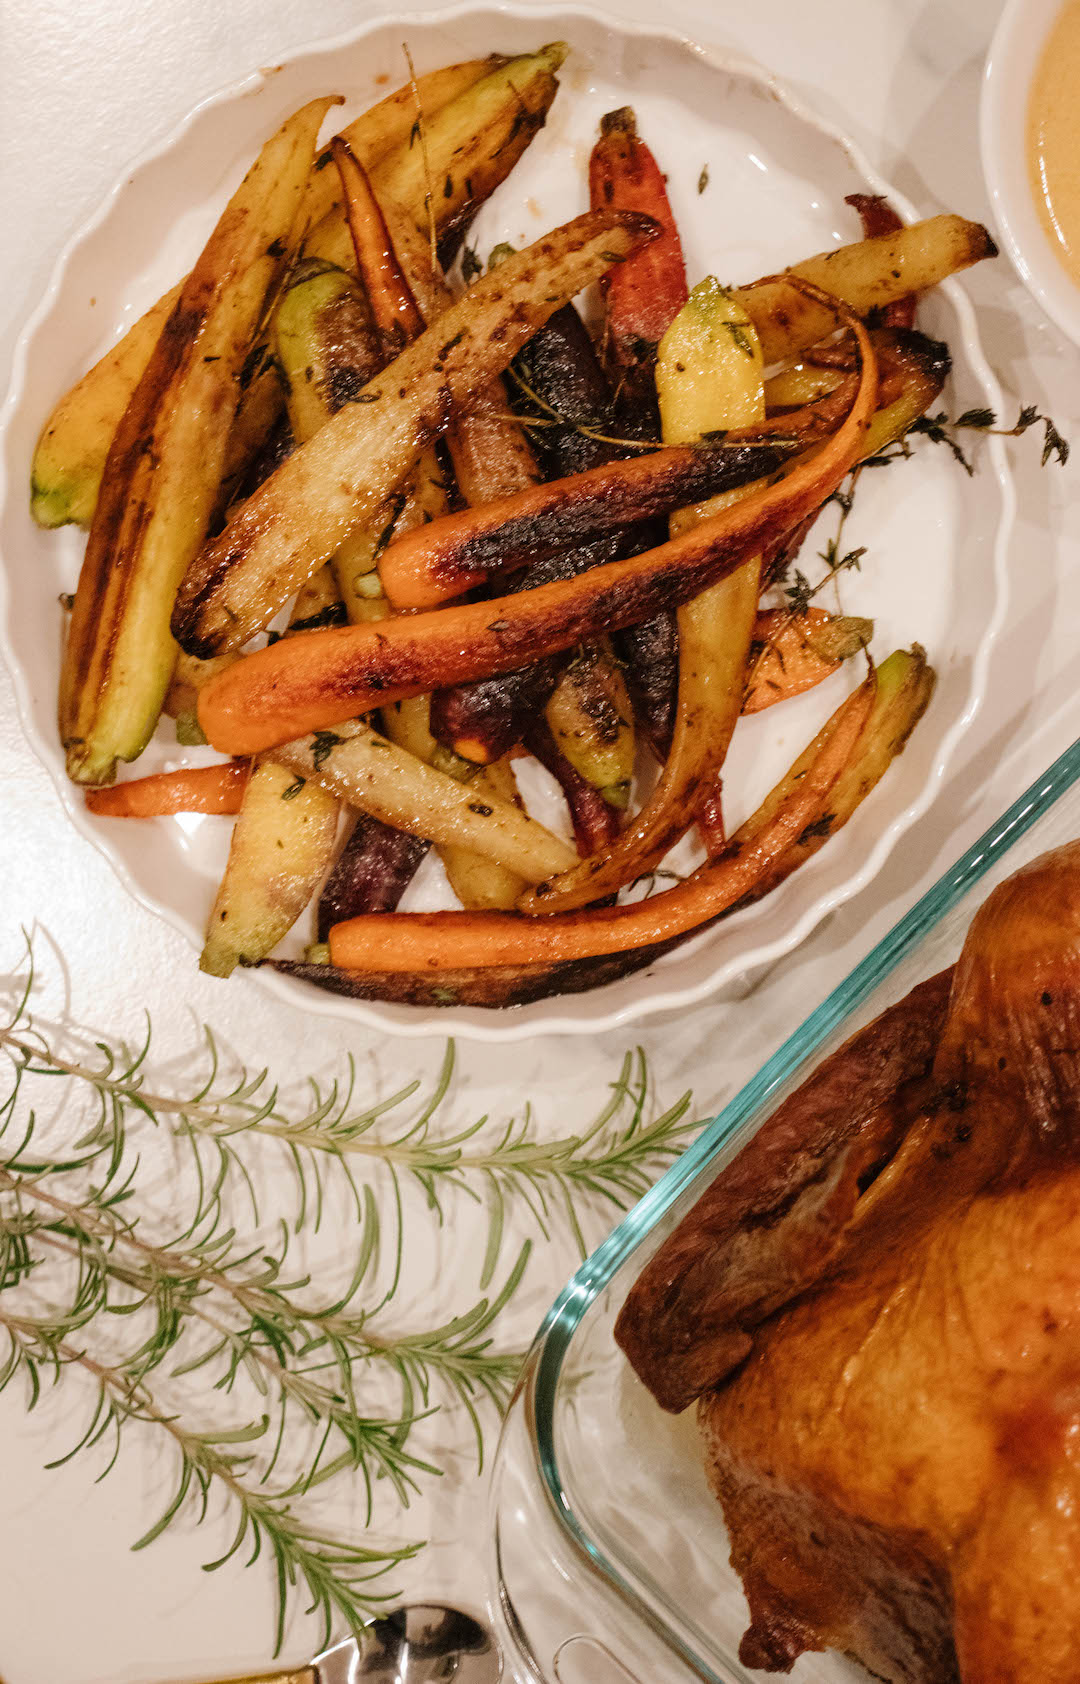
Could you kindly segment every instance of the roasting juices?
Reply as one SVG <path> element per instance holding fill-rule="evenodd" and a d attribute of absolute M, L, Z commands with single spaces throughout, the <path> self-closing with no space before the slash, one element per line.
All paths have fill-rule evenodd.
<path fill-rule="evenodd" d="M 1076 99 L 1080 80 L 1080 0 L 1067 0 L 1052 28 L 1038 64 L 1030 94 L 1027 128 L 1027 157 L 1030 182 L 1041 221 L 1071 279 L 1080 284 L 1080 102 Z"/>

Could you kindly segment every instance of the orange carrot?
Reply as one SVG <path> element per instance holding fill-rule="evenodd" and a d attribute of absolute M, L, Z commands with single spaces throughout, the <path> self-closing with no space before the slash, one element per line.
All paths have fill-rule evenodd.
<path fill-rule="evenodd" d="M 669 447 L 635 458 L 621 459 L 543 485 L 533 484 L 510 496 L 446 516 L 390 544 L 379 563 L 385 595 L 400 609 L 426 608 L 452 598 L 502 572 L 539 561 L 609 533 L 761 478 L 774 471 L 796 447 L 797 434 L 779 444 L 770 444 L 767 433 L 761 440 L 739 444 L 735 434 L 721 443 Z"/>
<path fill-rule="evenodd" d="M 843 306 L 840 315 L 854 329 L 863 360 L 858 395 L 843 425 L 818 453 L 799 460 L 786 476 L 654 550 L 532 591 L 362 626 L 317 631 L 287 639 L 244 658 L 212 680 L 199 693 L 199 719 L 208 740 L 227 753 L 253 753 L 388 703 L 442 686 L 514 668 L 648 617 L 659 609 L 688 601 L 825 499 L 859 457 L 874 408 L 877 385 L 875 354 L 863 325 Z"/>
<path fill-rule="evenodd" d="M 839 618 L 822 609 L 810 607 L 799 615 L 784 609 L 758 611 L 753 637 L 754 650 L 749 663 L 742 713 L 751 714 L 812 689 L 839 668 L 843 661 L 866 643 L 866 634 L 854 637 L 849 646 L 837 637 L 835 653 L 824 634 Z"/>
<path fill-rule="evenodd" d="M 239 813 L 251 765 L 247 760 L 234 760 L 221 764 L 176 770 L 86 791 L 85 800 L 88 810 L 100 816 L 143 818 L 189 812 L 196 813 L 234 815 Z"/>
<path fill-rule="evenodd" d="M 330 147 L 342 185 L 345 211 L 360 277 L 366 289 L 377 326 L 381 332 L 396 339 L 398 349 L 415 339 L 424 329 L 425 323 L 397 259 L 384 216 L 374 194 L 366 171 L 342 135 L 331 139 Z"/>
<path fill-rule="evenodd" d="M 753 891 L 777 859 L 820 817 L 832 786 L 854 754 L 871 711 L 875 689 L 872 675 L 840 708 L 821 735 L 825 740 L 803 778 L 795 785 L 747 849 L 728 852 L 670 890 L 630 905 L 558 914 L 548 918 L 499 913 L 450 912 L 366 915 L 332 927 L 329 937 L 331 964 L 345 969 L 388 972 L 427 972 L 475 967 L 560 963 L 662 943 L 706 925 Z"/>
<path fill-rule="evenodd" d="M 633 109 L 627 107 L 608 113 L 601 121 L 601 135 L 593 149 L 589 167 L 590 199 L 593 209 L 612 207 L 645 211 L 662 229 L 649 252 L 634 256 L 601 283 L 605 298 L 605 328 L 615 372 L 634 383 L 640 372 L 647 383 L 656 345 L 687 299 L 687 279 L 680 239 L 666 191 L 665 179 L 649 147 L 638 137 Z"/>

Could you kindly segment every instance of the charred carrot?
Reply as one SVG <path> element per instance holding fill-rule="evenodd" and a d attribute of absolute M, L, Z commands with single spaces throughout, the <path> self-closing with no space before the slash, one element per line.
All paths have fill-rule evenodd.
<path fill-rule="evenodd" d="M 602 425 L 601 411 L 611 398 L 583 323 L 572 305 L 565 306 L 534 335 L 515 363 L 510 381 L 511 401 L 516 413 L 543 423 L 531 430 L 534 481 L 574 471 L 608 459 L 613 451 L 579 429 L 579 424 Z M 568 658 L 561 650 L 520 668 L 443 688 L 433 697 L 432 726 L 441 741 L 465 757 L 490 763 L 522 739 L 528 725 L 540 715 Z M 515 593 L 533 590 L 556 579 L 567 579 L 623 552 L 608 541 L 522 555 L 525 565 L 511 585 Z M 534 486 L 518 484 L 518 493 L 527 497 Z"/>
<path fill-rule="evenodd" d="M 317 918 L 317 940 L 324 943 L 331 927 L 339 921 L 363 914 L 394 911 L 430 847 L 428 840 L 395 829 L 371 815 L 361 813 L 320 895 Z"/>
<path fill-rule="evenodd" d="M 437 740 L 462 758 L 479 765 L 494 763 L 521 741 L 529 721 L 541 714 L 558 680 L 564 657 L 558 655 L 543 657 L 523 667 L 435 690 L 431 697 L 430 729 Z"/>
<path fill-rule="evenodd" d="M 623 662 L 636 722 L 656 759 L 662 764 L 670 752 L 676 712 L 679 650 L 677 619 L 673 611 L 665 611 L 623 629 L 613 637 L 613 644 Z"/>
<path fill-rule="evenodd" d="M 607 802 L 597 789 L 573 767 L 556 743 L 546 720 L 540 719 L 531 726 L 526 735 L 526 747 L 557 781 L 567 802 L 576 844 L 583 858 L 596 854 L 614 843 L 619 831 L 619 811 Z"/>
<path fill-rule="evenodd" d="M 534 335 L 515 363 L 510 380 L 511 405 L 518 414 L 541 423 L 531 430 L 532 481 L 576 471 L 608 459 L 614 452 L 578 427 L 604 427 L 604 414 L 610 415 L 610 395 L 583 323 L 572 305 L 567 305 Z M 484 762 L 494 761 L 520 740 L 529 724 L 540 715 L 557 682 L 567 657 L 561 650 L 520 668 L 443 688 L 433 696 L 431 725 L 442 742 L 464 757 Z M 589 545 L 544 556 L 543 551 L 521 557 L 526 565 L 510 586 L 514 593 L 533 590 L 556 579 L 569 578 L 622 552 L 608 544 Z M 527 496 L 533 486 L 519 483 L 516 490 Z"/>
<path fill-rule="evenodd" d="M 863 316 L 915 291 L 928 289 L 959 270 L 996 255 L 997 249 L 985 227 L 945 214 L 906 226 L 894 232 L 833 249 L 797 264 L 792 269 L 739 290 L 738 294 L 758 333 L 767 363 L 775 362 L 819 344 L 834 330 L 834 318 L 808 295 L 797 296 L 792 282 L 800 279 L 825 288 Z"/>
<path fill-rule="evenodd" d="M 687 299 L 688 290 L 684 258 L 663 175 L 650 149 L 638 136 L 634 111 L 626 106 L 601 118 L 601 133 L 590 158 L 590 197 L 592 205 L 644 210 L 660 225 L 661 232 L 645 262 L 632 258 L 604 282 L 606 334 L 612 376 L 617 387 L 627 392 L 628 411 L 655 415 L 655 394 L 651 387 L 657 344 Z"/>
<path fill-rule="evenodd" d="M 756 619 L 742 707 L 743 714 L 751 714 L 812 689 L 867 645 L 873 633 L 873 622 L 859 617 L 835 616 L 813 606 L 800 615 L 781 609 L 760 611 Z"/>
<path fill-rule="evenodd" d="M 408 471 L 421 448 L 456 417 L 558 305 L 655 233 L 648 219 L 614 215 L 577 218 L 506 263 L 504 270 L 478 283 L 284 463 L 193 562 L 177 595 L 173 623 L 183 648 L 202 656 L 240 647 L 271 621 L 278 610 L 353 530 L 368 521 Z"/>
<path fill-rule="evenodd" d="M 686 301 L 688 290 L 682 247 L 663 176 L 649 148 L 637 137 L 635 113 L 628 107 L 604 117 L 590 163 L 590 196 L 592 204 L 651 202 L 661 231 L 654 265 L 628 267 L 605 292 L 603 340 L 607 351 L 608 370 L 616 389 L 620 426 L 634 438 L 659 438 L 659 415 L 654 374 L 659 341 Z M 663 762 L 670 748 L 675 716 L 678 675 L 678 627 L 673 611 L 665 611 L 619 633 L 613 644 L 623 662 L 635 716 L 654 753 Z"/>
<path fill-rule="evenodd" d="M 544 906 L 536 896 L 521 903 L 523 911 L 567 911 L 619 890 L 654 869 L 693 824 L 700 809 L 718 793 L 718 779 L 740 715 L 761 581 L 761 552 L 749 554 L 739 568 L 681 607 L 678 616 L 679 661 L 673 740 L 659 780 L 609 852 L 598 875 L 591 862 L 543 885 Z M 712 276 L 698 285 L 662 340 L 657 354 L 656 380 L 663 434 L 671 444 L 687 444 L 714 429 L 757 423 L 764 419 L 763 366 L 756 335 L 744 310 Z M 698 525 L 747 493 L 735 490 L 705 505 L 680 509 L 671 519 L 673 536 Z"/>
<path fill-rule="evenodd" d="M 647 393 L 644 410 L 623 390 L 619 407 L 589 334 L 575 308 L 571 306 L 553 316 L 543 331 L 524 349 L 513 369 L 519 380 L 514 403 L 538 422 L 537 446 L 551 480 L 584 473 L 633 456 L 633 441 L 657 438 L 655 393 Z M 651 743 L 663 734 L 663 722 L 654 717 L 654 706 L 662 711 L 665 704 L 662 682 L 674 683 L 675 665 L 658 674 L 647 665 L 665 631 L 674 646 L 674 617 L 665 610 L 626 635 L 614 638 L 615 649 L 623 664 L 636 718 Z M 662 543 L 667 535 L 663 519 L 655 518 L 627 531 L 620 555 L 630 556 Z"/>
<path fill-rule="evenodd" d="M 475 680 L 435 689 L 431 701 L 431 727 L 437 739 L 459 756 L 479 764 L 489 764 L 502 757 L 521 741 L 529 724 L 541 715 L 570 657 L 568 651 L 560 650 L 508 671 L 502 671 Z M 518 592 L 531 592 L 556 581 L 572 579 L 591 568 L 614 560 L 622 551 L 611 538 L 556 554 L 525 569 L 514 582 Z"/>
<path fill-rule="evenodd" d="M 839 484 L 861 452 L 876 398 L 876 366 L 872 346 L 860 321 L 854 323 L 863 361 L 858 397 L 843 425 L 821 450 L 798 462 L 784 477 L 667 544 L 634 558 L 598 567 L 580 577 L 519 595 L 454 607 L 364 627 L 334 628 L 291 639 L 244 658 L 209 682 L 199 696 L 200 723 L 209 740 L 229 752 L 249 753 L 386 703 L 445 684 L 504 671 L 648 617 L 660 608 L 690 599 L 815 508 Z"/>
<path fill-rule="evenodd" d="M 827 810 L 818 822 L 806 828 L 789 848 L 779 855 L 752 893 L 754 900 L 763 897 L 819 850 L 846 823 L 903 749 L 932 698 L 936 677 L 921 646 L 916 644 L 909 650 L 896 650 L 874 670 L 867 682 L 872 686 L 872 708 L 857 749 L 829 792 Z M 777 798 L 781 800 L 794 787 L 835 724 L 835 715 L 770 796 L 734 835 L 731 845 L 753 847 L 760 830 L 771 821 Z"/>
<path fill-rule="evenodd" d="M 555 681 L 557 666 L 549 676 L 543 662 L 519 672 L 435 693 L 431 699 L 428 724 L 435 738 L 461 758 L 488 765 L 499 759 L 521 737 L 520 715 L 532 716 L 541 709 Z M 499 379 L 481 394 L 481 413 L 463 416 L 446 438 L 462 495 L 470 502 L 487 502 L 496 491 L 517 492 L 531 488 L 540 478 L 534 457 L 516 422 L 509 416 L 505 390 Z M 339 159 L 357 260 L 380 325 L 393 325 L 405 342 L 415 337 L 424 324 L 408 282 L 397 263 L 384 218 L 360 167 L 342 155 Z M 426 298 L 437 307 L 452 301 L 443 277 L 433 267 L 429 252 L 418 253 L 411 238 L 405 246 Z M 391 598 L 391 607 L 405 606 Z"/>
<path fill-rule="evenodd" d="M 516 412 L 532 424 L 533 445 L 548 480 L 580 472 L 627 454 L 626 446 L 620 443 L 611 388 L 596 353 L 588 330 L 573 303 L 558 310 L 519 353 L 509 372 L 512 401 Z"/>
<path fill-rule="evenodd" d="M 239 813 L 251 766 L 247 760 L 234 760 L 221 764 L 175 770 L 85 791 L 87 809 L 99 816 L 141 818 L 187 813 L 235 815 Z"/>
<path fill-rule="evenodd" d="M 460 595 L 499 573 L 548 558 L 566 549 L 769 475 L 806 440 L 797 431 L 775 442 L 741 444 L 727 440 L 695 446 L 673 447 L 607 463 L 573 476 L 538 485 L 479 508 L 460 511 L 421 528 L 389 546 L 381 560 L 380 572 L 386 596 L 398 609 L 428 608 Z"/>
<path fill-rule="evenodd" d="M 621 813 L 627 809 L 635 765 L 636 747 L 631 705 L 623 673 L 605 641 L 594 647 L 582 650 L 565 668 L 545 710 L 545 718 L 558 748 L 578 774 L 611 806 Z"/>
<path fill-rule="evenodd" d="M 433 1010 L 458 1006 L 472 1006 L 492 1010 L 529 1004 L 548 997 L 574 995 L 603 986 L 644 968 L 686 938 L 677 936 L 670 941 L 612 955 L 548 965 L 474 967 L 417 974 L 413 972 L 348 970 L 330 964 L 283 960 L 265 961 L 274 971 L 352 999 L 388 1001 Z"/>
<path fill-rule="evenodd" d="M 331 139 L 330 148 L 342 184 L 345 213 L 356 258 L 358 272 L 364 284 L 379 329 L 388 340 L 388 357 L 394 355 L 423 331 L 425 323 L 398 262 L 384 216 L 372 190 L 367 173 L 344 137 L 339 135 Z"/>
<path fill-rule="evenodd" d="M 804 775 L 780 803 L 748 849 L 731 850 L 672 889 L 633 904 L 532 919 L 500 913 L 385 914 L 359 918 L 332 928 L 329 939 L 331 963 L 356 970 L 437 972 L 443 969 L 566 962 L 663 942 L 704 927 L 747 896 L 799 837 L 820 817 L 832 787 L 856 752 L 874 700 L 872 678 L 850 696 L 834 718 L 833 731 Z"/>
<path fill-rule="evenodd" d="M 352 234 L 358 268 L 378 322 L 393 350 L 412 340 L 424 329 L 424 318 L 409 280 L 398 261 L 394 236 L 360 166 L 339 146 L 336 154 L 345 194 L 346 215 Z M 461 494 L 468 500 L 485 500 L 502 492 L 520 490 L 540 477 L 526 441 L 510 415 L 500 379 L 479 393 L 480 412 L 463 416 L 446 439 Z M 512 908 L 528 880 L 484 854 L 444 841 L 438 851 L 452 888 L 466 908 Z M 429 246 L 422 246 L 399 219 L 395 234 L 432 319 L 454 302 Z M 409 857 L 402 841 L 385 832 L 380 847 L 375 839 L 368 847 L 374 881 L 356 885 L 368 892 L 401 893 L 419 857 Z M 402 516 L 415 525 L 435 519 L 448 508 L 447 485 L 429 448 L 413 477 L 414 491 L 418 473 L 422 495 L 412 497 Z M 427 700 L 426 721 L 421 730 L 415 713 L 409 720 L 399 710 L 387 709 L 383 715 L 390 736 L 432 764 L 438 747 L 430 727 L 437 727 L 436 698 Z M 514 804 L 517 799 L 516 785 L 507 766 L 492 766 L 470 786 L 480 806 L 486 791 Z M 401 865 L 398 881 L 387 884 L 384 852 Z M 384 907 L 356 907 L 356 911 L 390 909 L 389 900 Z M 355 863 L 362 876 L 364 857 Z"/>

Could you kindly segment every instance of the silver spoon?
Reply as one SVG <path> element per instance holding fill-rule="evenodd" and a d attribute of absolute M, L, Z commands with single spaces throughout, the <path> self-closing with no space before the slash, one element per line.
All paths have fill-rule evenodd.
<path fill-rule="evenodd" d="M 450 1606 L 435 1604 L 418 1604 L 400 1607 L 318 1655 L 307 1667 L 235 1680 L 231 1684 L 498 1684 L 503 1675 L 501 1657 L 492 1635 L 478 1620 Z"/>
<path fill-rule="evenodd" d="M 497 1684 L 502 1675 L 501 1661 L 492 1636 L 483 1625 L 465 1613 L 449 1606 L 420 1604 L 399 1608 L 366 1628 L 359 1636 L 359 1663 L 354 1677 L 376 1684 L 466 1684 Z"/>

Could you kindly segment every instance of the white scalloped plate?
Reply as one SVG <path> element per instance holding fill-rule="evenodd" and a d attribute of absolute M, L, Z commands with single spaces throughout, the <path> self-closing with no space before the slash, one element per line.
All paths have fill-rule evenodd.
<path fill-rule="evenodd" d="M 47 292 L 20 339 L 5 417 L 0 512 L 4 630 L 26 732 L 57 783 L 74 824 L 104 854 L 136 898 L 190 937 L 195 952 L 227 850 L 228 826 L 218 819 L 94 820 L 65 778 L 53 720 L 61 640 L 58 594 L 74 587 L 83 543 L 81 533 L 36 530 L 27 510 L 26 486 L 35 436 L 57 397 L 190 263 L 257 147 L 291 109 L 322 91 L 343 91 L 349 117 L 402 79 L 402 42 L 406 37 L 419 70 L 492 50 L 514 51 L 564 37 L 572 48 L 547 128 L 478 220 L 472 237 L 483 252 L 501 238 L 521 242 L 586 207 L 586 162 L 600 114 L 629 102 L 666 170 L 693 281 L 712 270 L 728 282 L 744 281 L 858 235 L 843 195 L 854 190 L 885 192 L 906 218 L 916 212 L 870 168 L 854 146 L 766 73 L 741 57 L 701 49 L 670 33 L 624 26 L 584 8 L 471 7 L 384 22 L 307 50 L 212 97 L 119 181 L 99 211 L 66 246 Z M 982 700 L 990 648 L 1004 612 L 1007 551 L 1015 501 L 999 439 L 978 445 L 978 474 L 969 481 L 944 452 L 924 445 L 917 460 L 864 479 L 845 540 L 870 546 L 861 574 L 844 576 L 844 611 L 875 616 L 878 654 L 916 639 L 926 646 L 940 677 L 933 703 L 904 755 L 845 830 L 772 896 L 634 976 L 587 994 L 500 1012 L 450 1007 L 440 1012 L 347 1001 L 262 970 L 262 984 L 299 1008 L 406 1035 L 447 1032 L 484 1042 L 558 1033 L 591 1034 L 700 1001 L 794 949 L 828 912 L 867 887 L 901 836 L 922 816 L 941 787 L 948 762 Z M 724 777 L 731 822 L 737 822 L 804 745 L 853 679 L 839 674 L 812 695 L 741 722 Z M 999 390 L 981 351 L 970 303 L 951 282 L 926 305 L 921 324 L 950 343 L 955 368 L 945 401 L 954 414 L 974 404 L 999 408 Z M 139 765 L 148 771 L 193 760 L 161 731 Z M 412 904 L 430 904 L 441 886 L 431 872 Z M 309 934 L 305 925 L 282 950 L 296 954 Z"/>

